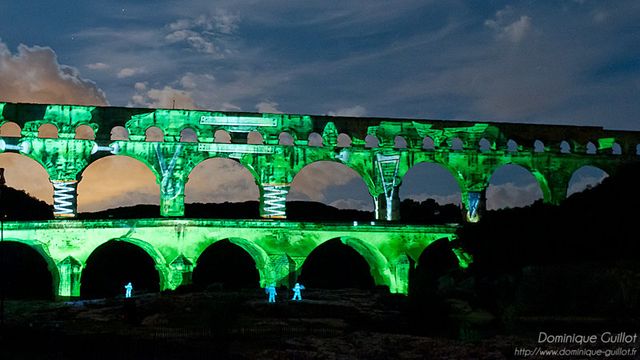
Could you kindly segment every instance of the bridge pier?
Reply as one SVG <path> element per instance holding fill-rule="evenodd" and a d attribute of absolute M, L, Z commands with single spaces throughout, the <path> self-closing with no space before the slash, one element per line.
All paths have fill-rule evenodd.
<path fill-rule="evenodd" d="M 57 264 L 59 275 L 59 282 L 57 296 L 62 297 L 80 297 L 80 283 L 83 265 L 80 261 L 71 256 L 68 256 Z"/>
<path fill-rule="evenodd" d="M 169 274 L 167 282 L 167 288 L 174 289 L 181 285 L 188 285 L 192 283 L 192 276 L 194 267 L 194 263 L 189 259 L 185 256 L 181 254 L 174 260 L 173 260 L 169 266 Z"/>
<path fill-rule="evenodd" d="M 381 221 L 396 221 L 400 220 L 400 201 L 398 187 L 395 187 L 394 191 L 391 193 L 391 197 L 389 197 L 384 193 L 373 196 L 375 207 L 375 219 Z"/>

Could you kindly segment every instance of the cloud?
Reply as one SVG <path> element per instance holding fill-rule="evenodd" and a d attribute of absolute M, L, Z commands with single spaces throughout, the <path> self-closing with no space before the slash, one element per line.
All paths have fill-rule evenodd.
<path fill-rule="evenodd" d="M 327 115 L 334 116 L 342 116 L 357 117 L 361 117 L 365 115 L 366 114 L 366 110 L 363 106 L 359 105 L 354 105 L 356 106 L 346 108 L 342 108 L 334 111 L 330 111 Z"/>
<path fill-rule="evenodd" d="M 348 183 L 353 179 L 360 176 L 355 171 L 345 166 L 330 162 L 320 161 L 306 166 L 296 175 L 291 185 L 291 188 L 287 200 L 291 201 L 302 200 L 308 200 L 322 202 L 326 201 L 327 197 L 327 192 L 331 187 L 344 185 Z"/>
<path fill-rule="evenodd" d="M 224 39 L 234 33 L 238 26 L 238 17 L 230 14 L 222 10 L 218 10 L 215 14 L 207 16 L 201 15 L 195 18 L 187 18 L 179 19 L 167 25 L 169 32 L 165 35 L 165 39 L 169 44 L 184 43 L 197 52 L 223 57 L 226 51 L 224 43 Z"/>
<path fill-rule="evenodd" d="M 356 199 L 339 199 L 328 204 L 339 209 L 351 209 L 367 211 L 371 211 L 374 207 L 373 200 L 367 201 Z"/>
<path fill-rule="evenodd" d="M 116 75 L 120 79 L 129 77 L 145 72 L 145 71 L 144 67 L 140 67 L 132 68 L 127 67 L 120 69 Z"/>
<path fill-rule="evenodd" d="M 489 19 L 485 21 L 485 26 L 486 26 L 496 31 L 498 38 L 505 39 L 513 43 L 520 43 L 532 29 L 531 18 L 525 15 L 520 16 L 517 20 L 512 21 L 514 10 L 509 6 L 497 12 L 494 19 Z"/>
<path fill-rule="evenodd" d="M 88 105 L 108 105 L 105 93 L 92 81 L 81 77 L 79 71 L 75 68 L 60 64 L 53 49 L 47 47 L 19 45 L 17 53 L 13 55 L 4 43 L 0 41 L 0 100 L 14 102 L 52 103 Z"/>
<path fill-rule="evenodd" d="M 256 104 L 256 110 L 261 113 L 281 113 L 281 111 L 276 107 L 278 107 L 278 103 L 277 102 L 269 101 L 263 101 Z"/>
<path fill-rule="evenodd" d="M 132 97 L 129 106 L 134 106 L 154 108 L 166 108 L 189 109 L 199 109 L 192 97 L 191 92 L 174 88 L 170 86 L 165 86 L 161 89 L 152 88 L 148 89 L 146 84 L 138 82 L 134 86 L 136 92 Z"/>
<path fill-rule="evenodd" d="M 608 175 L 603 172 L 600 177 L 590 176 L 583 176 L 570 183 L 567 193 L 567 196 L 584 191 L 585 190 L 593 187 L 601 183 Z"/>
<path fill-rule="evenodd" d="M 110 66 L 108 64 L 100 62 L 95 62 L 97 63 L 93 63 L 85 65 L 88 68 L 92 70 L 105 70 L 110 68 Z"/>
<path fill-rule="evenodd" d="M 438 195 L 423 193 L 415 194 L 411 194 L 407 196 L 407 198 L 422 202 L 427 199 L 434 199 L 438 204 L 443 205 L 449 204 L 460 205 L 461 203 L 461 196 L 459 192 L 447 195 Z"/>
<path fill-rule="evenodd" d="M 537 183 L 533 183 L 523 186 L 518 186 L 510 182 L 505 184 L 497 185 L 490 184 L 486 192 L 487 201 L 486 205 L 488 210 L 494 210 L 504 208 L 523 207 L 531 204 L 537 200 L 542 198 L 542 191 Z"/>
<path fill-rule="evenodd" d="M 191 173 L 185 189 L 185 201 L 188 203 L 227 202 L 257 201 L 259 198 L 259 191 L 254 178 L 250 172 L 243 166 L 234 160 L 220 158 L 205 161 L 197 166 Z"/>

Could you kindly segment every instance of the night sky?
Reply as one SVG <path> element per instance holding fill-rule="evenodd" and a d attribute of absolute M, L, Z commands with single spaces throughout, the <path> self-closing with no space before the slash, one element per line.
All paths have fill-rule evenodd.
<path fill-rule="evenodd" d="M 603 2 L 586 0 L 542 2 L 520 1 L 335 1 L 192 1 L 71 1 L 53 3 L 48 1 L 6 1 L 0 4 L 0 101 L 156 107 L 187 108 L 359 116 L 453 119 L 603 126 L 610 129 L 640 130 L 640 4 L 636 1 Z M 79 211 L 92 211 L 120 205 L 158 202 L 158 189 L 151 172 L 135 161 L 116 157 L 102 160 L 88 168 L 79 187 Z M 373 208 L 363 183 L 351 170 L 334 165 L 312 164 L 295 180 L 290 199 L 311 199 L 342 207 Z M 249 173 L 231 162 L 217 160 L 200 165 L 187 184 L 187 202 L 257 200 L 257 190 Z M 434 197 L 441 202 L 459 202 L 458 187 L 446 171 L 434 165 L 420 165 L 405 178 L 400 197 L 420 199 Z M 527 204 L 541 194 L 530 173 L 506 167 L 494 175 L 489 192 L 489 208 Z M 39 165 L 16 155 L 0 154 L 0 166 L 7 167 L 7 182 L 51 203 L 51 186 Z M 601 180 L 603 173 L 588 168 L 575 177 L 570 192 Z"/>

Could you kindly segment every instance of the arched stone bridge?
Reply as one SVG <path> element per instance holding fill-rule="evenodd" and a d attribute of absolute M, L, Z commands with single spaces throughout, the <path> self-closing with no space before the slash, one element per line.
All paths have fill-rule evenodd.
<path fill-rule="evenodd" d="M 418 260 L 418 252 L 436 238 L 454 238 L 454 229 L 423 226 L 403 227 L 392 222 L 399 220 L 399 188 L 407 171 L 421 162 L 437 163 L 449 170 L 460 186 L 463 204 L 469 221 L 478 221 L 484 207 L 485 192 L 494 170 L 505 164 L 521 165 L 532 173 L 542 189 L 544 201 L 557 204 L 565 198 L 569 181 L 574 171 L 586 165 L 596 166 L 611 175 L 623 164 L 638 161 L 639 132 L 606 130 L 600 127 L 588 127 L 459 121 L 337 117 L 301 115 L 58 105 L 0 103 L 0 125 L 19 128 L 19 136 L 0 138 L 0 152 L 16 152 L 35 160 L 46 169 L 54 188 L 55 218 L 68 220 L 76 215 L 77 184 L 87 166 L 104 156 L 125 155 L 141 161 L 153 171 L 160 188 L 160 216 L 181 217 L 184 213 L 184 189 L 190 173 L 198 164 L 210 158 L 228 158 L 239 162 L 251 172 L 259 188 L 261 221 L 140 220 L 134 223 L 66 220 L 7 224 L 7 239 L 30 243 L 46 255 L 61 284 L 57 286 L 59 295 L 77 295 L 77 275 L 91 250 L 108 239 L 125 239 L 141 246 L 155 259 L 165 288 L 173 288 L 179 283 L 178 268 L 197 259 L 203 246 L 218 239 L 229 238 L 252 255 L 261 274 L 261 282 L 276 280 L 283 284 L 284 270 L 277 270 L 281 259 L 289 274 L 296 274 L 304 257 L 322 241 L 338 237 L 361 253 L 369 262 L 376 283 L 390 286 L 392 292 L 406 292 L 407 275 L 398 275 L 398 258 Z M 374 201 L 377 225 L 350 227 L 279 221 L 286 218 L 286 195 L 295 176 L 306 166 L 317 161 L 331 161 L 347 165 L 362 177 Z M 57 130 L 57 138 L 39 138 L 41 127 L 51 123 Z M 222 130 L 230 136 L 230 143 L 214 142 Z M 94 135 L 83 139 L 78 136 L 83 128 Z M 306 239 L 296 245 L 295 236 Z M 162 134 L 160 138 L 152 139 L 153 132 Z M 140 235 L 128 234 L 133 227 Z M 194 141 L 185 141 L 190 132 Z"/>
<path fill-rule="evenodd" d="M 387 286 L 392 293 L 407 293 L 410 263 L 417 261 L 424 250 L 433 242 L 440 239 L 455 239 L 456 225 L 446 226 L 421 226 L 393 225 L 386 223 L 318 224 L 262 220 L 203 220 L 181 219 L 141 219 L 137 220 L 67 220 L 8 222 L 4 224 L 4 241 L 14 241 L 29 245 L 44 257 L 52 275 L 54 291 L 61 297 L 80 296 L 80 276 L 88 258 L 96 248 L 110 240 L 125 241 L 133 244 L 144 250 L 154 262 L 160 278 L 160 289 L 174 289 L 188 279 L 199 257 L 207 247 L 220 240 L 226 239 L 245 250 L 253 259 L 260 275 L 261 286 L 271 283 L 288 286 L 295 281 L 306 258 L 316 247 L 329 240 L 337 238 L 360 254 L 368 263 L 371 275 L 377 285 Z M 466 266 L 467 260 L 462 253 L 457 253 L 461 266 Z M 350 264 L 340 264 L 346 268 Z"/>
<path fill-rule="evenodd" d="M 546 202 L 558 203 L 566 197 L 568 184 L 573 172 L 585 165 L 595 166 L 612 175 L 622 163 L 638 160 L 639 132 L 606 130 L 599 127 L 588 127 L 456 121 L 336 117 L 322 116 L 107 107 L 0 103 L 0 126 L 11 121 L 21 128 L 20 137 L 0 139 L 0 151 L 19 152 L 39 162 L 46 170 L 54 187 L 55 214 L 59 217 L 73 217 L 76 212 L 77 183 L 84 169 L 96 159 L 114 154 L 132 157 L 146 164 L 153 172 L 160 187 L 161 216 L 175 217 L 184 215 L 184 188 L 191 170 L 204 160 L 217 157 L 234 159 L 247 168 L 254 177 L 260 192 L 260 212 L 264 218 L 286 218 L 285 200 L 292 180 L 305 166 L 318 161 L 331 161 L 343 164 L 354 170 L 362 177 L 374 201 L 377 220 L 399 220 L 399 187 L 405 174 L 415 165 L 424 162 L 439 163 L 450 171 L 459 184 L 468 219 L 476 222 L 482 211 L 486 188 L 495 169 L 506 164 L 516 164 L 528 169 L 537 179 Z M 51 123 L 57 130 L 57 138 L 38 138 L 40 126 Z M 93 132 L 95 139 L 77 139 L 77 130 L 83 127 Z M 218 131 L 228 132 L 232 143 L 214 143 Z M 154 130 L 163 134 L 157 141 L 145 141 Z M 126 133 L 125 140 L 111 140 L 118 129 Z M 194 142 L 180 141 L 188 131 L 194 134 Z M 251 144 L 251 135 L 259 139 Z"/>

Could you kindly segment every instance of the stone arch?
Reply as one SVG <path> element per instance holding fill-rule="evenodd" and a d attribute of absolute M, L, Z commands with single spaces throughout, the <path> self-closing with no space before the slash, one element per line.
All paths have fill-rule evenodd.
<path fill-rule="evenodd" d="M 564 140 L 560 142 L 559 148 L 559 152 L 562 153 L 570 153 L 572 152 L 572 148 L 570 143 L 568 141 Z"/>
<path fill-rule="evenodd" d="M 87 170 L 96 168 L 94 166 L 109 166 L 109 161 L 115 161 L 115 165 L 120 169 L 122 165 L 117 163 L 123 160 L 128 161 L 132 160 L 144 166 L 135 168 L 125 167 L 121 170 L 138 171 L 143 171 L 136 177 L 145 176 L 145 172 L 149 171 L 154 182 L 151 183 L 151 179 L 147 179 L 148 181 L 144 184 L 152 184 L 151 187 L 146 188 L 147 192 L 154 192 L 148 197 L 149 201 L 159 201 L 160 195 L 160 190 L 158 182 L 160 175 L 155 168 L 142 157 L 138 157 L 132 154 L 120 154 L 116 155 L 109 155 L 92 161 L 77 175 L 80 180 L 78 184 L 78 211 L 82 212 L 86 211 L 85 207 L 87 206 L 84 202 L 85 194 L 93 194 L 96 192 L 90 188 L 93 186 L 98 186 L 96 189 L 102 188 L 105 184 L 106 179 L 100 173 L 87 172 Z M 114 182 L 115 186 L 120 186 L 125 185 L 131 179 L 125 178 Z M 96 209 L 91 210 L 96 212 Z M 131 205 L 135 205 L 133 202 Z"/>
<path fill-rule="evenodd" d="M 465 149 L 464 143 L 462 139 L 458 137 L 455 137 L 449 140 L 450 150 L 453 151 L 461 151 Z"/>
<path fill-rule="evenodd" d="M 156 126 L 151 126 L 145 130 L 145 141 L 150 142 L 163 142 L 164 140 L 164 133 L 161 128 L 160 128 Z"/>
<path fill-rule="evenodd" d="M 13 242 L 22 244 L 27 246 L 33 250 L 40 255 L 45 262 L 47 266 L 47 268 L 51 275 L 52 283 L 52 288 L 53 296 L 57 296 L 59 294 L 60 280 L 60 275 L 56 261 L 52 257 L 49 252 L 47 245 L 37 240 L 31 240 L 12 238 L 4 238 L 4 242 Z"/>
<path fill-rule="evenodd" d="M 365 136 L 365 148 L 376 148 L 380 147 L 380 139 L 376 136 L 369 134 Z"/>
<path fill-rule="evenodd" d="M 116 126 L 111 129 L 110 134 L 110 140 L 114 141 L 121 140 L 129 140 L 129 131 L 123 126 Z"/>
<path fill-rule="evenodd" d="M 75 133 L 75 139 L 91 140 L 95 140 L 95 133 L 93 128 L 88 125 L 80 125 L 76 128 Z"/>
<path fill-rule="evenodd" d="M 338 239 L 344 244 L 356 251 L 366 262 L 369 266 L 370 275 L 376 285 L 380 285 L 387 286 L 391 292 L 396 292 L 396 287 L 395 278 L 390 269 L 388 261 L 384 255 L 373 245 L 355 237 L 347 236 L 343 236 L 338 238 L 333 237 L 324 240 L 318 243 L 312 248 L 308 252 L 305 257 L 306 259 L 319 247 L 331 240 Z M 303 263 L 300 269 L 305 265 Z"/>
<path fill-rule="evenodd" d="M 3 123 L 0 127 L 0 136 L 5 137 L 21 137 L 21 129 L 19 125 L 17 123 L 8 121 Z"/>
<path fill-rule="evenodd" d="M 545 152 L 545 147 L 544 143 L 540 140 L 535 140 L 533 146 L 533 152 L 540 153 Z"/>
<path fill-rule="evenodd" d="M 53 187 L 50 181 L 50 175 L 46 167 L 39 158 L 20 153 L 11 152 L 0 153 L 0 167 L 5 168 L 5 178 L 7 185 L 19 190 L 22 190 L 39 199 L 51 204 L 53 203 Z M 27 179 L 31 181 L 24 181 Z"/>
<path fill-rule="evenodd" d="M 593 142 L 589 141 L 586 145 L 586 149 L 585 153 L 590 155 L 597 154 L 597 148 L 595 144 Z"/>
<path fill-rule="evenodd" d="M 151 244 L 141 239 L 129 237 L 120 237 L 118 238 L 112 238 L 98 244 L 93 248 L 87 251 L 82 256 L 77 258 L 84 266 L 81 277 L 81 281 L 85 282 L 85 272 L 87 269 L 89 259 L 95 254 L 97 250 L 111 243 L 116 244 L 120 242 L 132 245 L 144 252 L 154 264 L 155 271 L 157 272 L 159 282 L 158 287 L 160 291 L 171 288 L 169 267 L 163 255 Z"/>
<path fill-rule="evenodd" d="M 219 129 L 215 131 L 214 136 L 214 142 L 217 143 L 224 143 L 228 144 L 231 143 L 231 135 L 225 130 L 223 129 Z"/>
<path fill-rule="evenodd" d="M 293 132 L 290 132 L 284 131 L 279 134 L 278 139 L 278 143 L 279 145 L 290 146 L 294 145 L 295 141 L 295 137 Z"/>
<path fill-rule="evenodd" d="M 370 177 L 363 174 L 356 168 L 351 166 L 349 163 L 342 162 L 334 159 L 320 159 L 322 160 L 313 161 L 304 165 L 303 167 L 299 169 L 294 173 L 292 178 L 290 191 L 288 195 L 287 194 L 287 199 L 294 189 L 293 185 L 298 175 L 302 173 L 305 169 L 311 165 L 316 165 L 322 163 L 329 163 L 341 165 L 350 170 L 358 176 L 358 178 L 362 180 L 367 188 L 370 195 L 373 189 L 375 189 L 375 185 Z M 371 203 L 373 206 L 373 199 L 371 199 Z"/>
<path fill-rule="evenodd" d="M 275 274 L 273 274 L 270 266 L 269 257 L 264 249 L 254 242 L 242 238 L 234 237 L 230 237 L 228 238 L 222 238 L 209 240 L 203 243 L 195 257 L 194 262 L 196 265 L 201 256 L 209 247 L 218 242 L 223 240 L 227 240 L 231 243 L 241 248 L 249 254 L 254 261 L 260 277 L 260 286 L 264 287 L 269 283 L 275 281 Z"/>
<path fill-rule="evenodd" d="M 496 167 L 492 170 L 491 175 L 488 179 L 487 186 L 487 208 L 491 210 L 489 205 L 494 201 L 490 197 L 490 190 L 493 191 L 495 184 L 491 184 L 495 179 L 495 175 L 500 172 L 507 167 L 507 172 L 509 167 L 522 174 L 527 174 L 532 177 L 539 190 L 542 199 L 547 199 L 547 195 L 545 191 L 549 191 L 547 180 L 541 173 L 531 168 L 525 164 L 522 164 L 514 162 L 509 162 Z M 510 181 L 504 184 L 514 183 Z M 528 204 L 524 204 L 521 206 L 525 206 Z"/>
<path fill-rule="evenodd" d="M 408 146 L 407 142 L 405 138 L 399 135 L 396 135 L 394 139 L 394 148 L 401 149 L 406 149 Z"/>
<path fill-rule="evenodd" d="M 180 136 L 179 141 L 182 142 L 198 142 L 198 135 L 196 130 L 192 128 L 187 126 L 180 130 Z"/>
<path fill-rule="evenodd" d="M 264 138 L 262 134 L 258 131 L 253 130 L 255 131 L 250 131 L 247 135 L 247 144 L 262 145 L 264 144 Z"/>
<path fill-rule="evenodd" d="M 309 135 L 308 140 L 308 146 L 315 147 L 322 147 L 323 145 L 323 141 L 322 137 L 319 133 L 315 132 L 313 132 Z"/>
<path fill-rule="evenodd" d="M 478 145 L 480 152 L 486 153 L 484 152 L 490 152 L 492 149 L 493 148 L 491 143 L 488 139 L 484 138 L 483 138 L 479 141 Z"/>
<path fill-rule="evenodd" d="M 185 182 L 184 194 L 186 203 L 192 203 L 191 198 L 192 186 L 199 186 L 198 182 L 200 177 L 198 174 L 204 168 L 211 166 L 215 163 L 219 165 L 230 164 L 240 170 L 241 174 L 245 172 L 249 174 L 255 185 L 256 196 L 249 199 L 242 200 L 242 201 L 251 200 L 258 200 L 259 196 L 259 175 L 254 168 L 235 159 L 222 157 L 212 157 L 203 159 L 192 167 Z M 211 187 L 211 181 L 206 179 L 205 180 Z M 225 176 L 229 176 L 229 171 L 225 172 Z M 207 184 L 202 184 L 200 185 L 204 186 Z"/>
<path fill-rule="evenodd" d="M 351 147 L 352 143 L 352 139 L 351 138 L 348 134 L 342 133 L 340 133 L 337 137 L 337 147 Z"/>
<path fill-rule="evenodd" d="M 577 168 L 572 172 L 567 185 L 567 191 L 566 196 L 568 197 L 574 193 L 582 191 L 589 188 L 595 184 L 599 184 L 603 179 L 610 176 L 610 174 L 602 168 L 598 166 L 588 164 L 590 165 L 584 165 Z M 589 172 L 590 177 L 596 173 L 604 174 L 604 177 L 602 177 L 597 181 L 587 181 L 583 184 L 576 184 L 577 179 L 576 178 L 580 173 L 585 171 Z M 581 180 L 584 182 L 584 179 Z"/>
<path fill-rule="evenodd" d="M 621 155 L 622 153 L 622 148 L 620 144 L 621 143 L 615 142 L 612 144 L 611 153 L 613 155 Z"/>
<path fill-rule="evenodd" d="M 149 257 L 153 260 L 156 266 L 156 269 L 158 272 L 160 283 L 160 290 L 164 290 L 168 288 L 169 271 L 166 260 L 162 254 L 152 245 L 146 241 L 135 238 L 127 237 L 122 238 L 111 239 L 117 241 L 123 241 L 134 245 L 140 248 L 146 252 Z"/>
<path fill-rule="evenodd" d="M 422 143 L 422 149 L 430 151 L 434 151 L 435 149 L 435 143 L 434 139 L 428 136 L 425 136 Z"/>
<path fill-rule="evenodd" d="M 38 138 L 58 138 L 59 136 L 58 137 L 59 130 L 55 124 L 49 123 L 44 123 L 38 127 Z"/>
<path fill-rule="evenodd" d="M 435 161 L 422 160 L 424 161 L 419 161 L 415 162 L 412 166 L 408 167 L 405 171 L 399 170 L 398 177 L 403 180 L 407 173 L 413 169 L 417 166 L 421 164 L 435 164 L 444 169 L 448 171 L 455 180 L 458 186 L 460 191 L 463 192 L 466 190 L 465 184 L 465 180 L 459 172 L 452 168 L 446 163 Z M 402 189 L 402 185 L 401 183 L 400 189 Z"/>
<path fill-rule="evenodd" d="M 514 140 L 513 139 L 509 139 L 506 144 L 506 148 L 504 149 L 508 152 L 513 153 L 520 151 L 520 147 L 518 143 Z"/>

